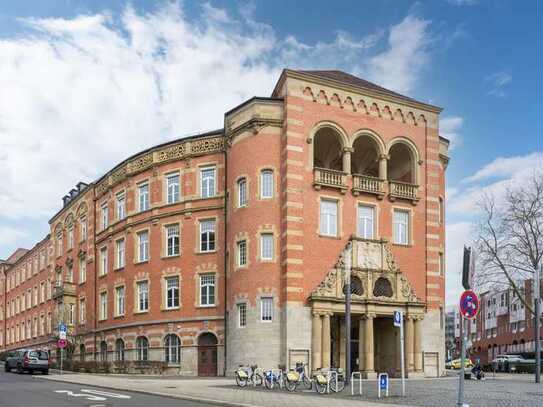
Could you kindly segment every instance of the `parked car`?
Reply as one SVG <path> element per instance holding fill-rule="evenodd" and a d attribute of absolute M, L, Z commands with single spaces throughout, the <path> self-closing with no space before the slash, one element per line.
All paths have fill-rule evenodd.
<path fill-rule="evenodd" d="M 452 369 L 460 369 L 461 367 L 461 359 L 456 359 L 451 361 L 451 365 Z M 466 358 L 464 361 L 464 368 L 472 368 L 474 365 L 470 358 Z"/>
<path fill-rule="evenodd" d="M 501 372 L 510 372 L 512 366 L 519 364 L 523 364 L 526 360 L 525 358 L 520 355 L 499 355 L 492 361 L 492 365 L 495 370 Z"/>
<path fill-rule="evenodd" d="M 49 355 L 47 351 L 35 349 L 25 349 L 16 351 L 9 352 L 5 362 L 5 371 L 10 372 L 13 368 L 20 374 L 26 371 L 30 373 L 37 371 L 47 374 L 49 373 Z"/>

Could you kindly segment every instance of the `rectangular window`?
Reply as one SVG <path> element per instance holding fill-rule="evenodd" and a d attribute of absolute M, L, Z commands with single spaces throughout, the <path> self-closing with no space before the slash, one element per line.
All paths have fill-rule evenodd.
<path fill-rule="evenodd" d="M 170 277 L 166 278 L 166 306 L 168 309 L 175 308 L 179 307 L 179 277 Z"/>
<path fill-rule="evenodd" d="M 138 303 L 138 311 L 143 312 L 143 311 L 147 311 L 149 308 L 149 298 L 148 281 L 142 281 L 137 283 Z"/>
<path fill-rule="evenodd" d="M 107 292 L 104 292 L 100 293 L 100 319 L 103 320 L 107 319 Z"/>
<path fill-rule="evenodd" d="M 393 242 L 396 244 L 405 245 L 409 245 L 409 212 L 402 210 L 394 210 L 393 215 Z"/>
<path fill-rule="evenodd" d="M 70 325 L 74 325 L 75 321 L 75 304 L 68 304 L 68 324 Z"/>
<path fill-rule="evenodd" d="M 109 222 L 108 207 L 106 202 L 105 204 L 103 204 L 101 208 L 102 214 L 102 230 L 106 229 L 108 226 Z"/>
<path fill-rule="evenodd" d="M 273 234 L 269 233 L 264 233 L 266 234 L 261 234 L 261 260 L 273 260 L 274 252 L 274 247 Z"/>
<path fill-rule="evenodd" d="M 273 298 L 269 297 L 263 297 L 265 298 L 261 298 L 261 321 L 264 322 L 271 322 L 273 319 Z"/>
<path fill-rule="evenodd" d="M 46 302 L 45 301 L 46 296 L 45 287 L 45 281 L 44 281 L 40 283 L 40 303 Z M 24 295 L 22 298 L 24 299 Z"/>
<path fill-rule="evenodd" d="M 137 234 L 138 242 L 138 261 L 141 262 L 147 261 L 149 258 L 149 236 L 148 231 L 143 231 Z"/>
<path fill-rule="evenodd" d="M 174 174 L 166 176 L 167 198 L 167 203 L 169 204 L 179 202 L 180 198 L 180 178 L 179 174 Z"/>
<path fill-rule="evenodd" d="M 179 255 L 180 251 L 179 227 L 179 224 L 170 225 L 166 226 L 166 230 L 167 256 L 175 256 Z"/>
<path fill-rule="evenodd" d="M 247 244 L 245 240 L 244 240 L 237 242 L 237 263 L 238 267 L 246 266 L 247 264 Z"/>
<path fill-rule="evenodd" d="M 200 275 L 200 305 L 205 306 L 210 306 L 215 305 L 215 275 L 211 274 L 205 275 Z"/>
<path fill-rule="evenodd" d="M 125 265 L 125 239 L 121 239 L 116 241 L 116 268 L 119 269 L 124 267 Z"/>
<path fill-rule="evenodd" d="M 67 267 L 66 272 L 66 281 L 72 283 L 73 281 L 73 268 L 71 264 L 70 263 Z"/>
<path fill-rule="evenodd" d="M 86 281 L 86 258 L 83 256 L 82 255 L 79 259 L 79 283 L 85 283 Z"/>
<path fill-rule="evenodd" d="M 439 253 L 439 272 L 442 277 L 445 273 L 445 266 L 444 257 L 443 253 Z"/>
<path fill-rule="evenodd" d="M 146 183 L 138 185 L 138 209 L 141 213 L 141 211 L 145 211 L 149 209 L 149 183 Z"/>
<path fill-rule="evenodd" d="M 359 237 L 366 239 L 374 239 L 374 213 L 375 211 L 373 206 L 363 205 L 358 205 L 358 228 L 357 232 Z"/>
<path fill-rule="evenodd" d="M 243 178 L 238 181 L 238 207 L 242 207 L 246 206 L 248 202 L 247 199 L 247 182 L 245 178 Z"/>
<path fill-rule="evenodd" d="M 100 270 L 99 275 L 102 276 L 106 274 L 107 274 L 108 268 L 108 264 L 107 247 L 104 247 L 100 249 Z"/>
<path fill-rule="evenodd" d="M 116 287 L 115 291 L 116 307 L 116 316 L 123 316 L 125 312 L 125 290 L 124 286 L 120 286 L 122 287 Z"/>
<path fill-rule="evenodd" d="M 116 199 L 116 210 L 117 220 L 122 220 L 125 218 L 126 208 L 126 201 L 124 192 L 122 193 L 117 194 Z"/>
<path fill-rule="evenodd" d="M 215 220 L 206 220 L 200 222 L 200 252 L 209 252 L 215 250 Z"/>
<path fill-rule="evenodd" d="M 268 199 L 273 198 L 274 182 L 273 175 L 273 171 L 271 170 L 263 170 L 261 173 L 261 199 Z"/>
<path fill-rule="evenodd" d="M 63 240 L 62 231 L 61 233 L 57 235 L 57 244 L 56 251 L 57 256 L 61 256 L 63 251 Z"/>
<path fill-rule="evenodd" d="M 215 190 L 215 183 L 216 171 L 215 167 L 208 167 L 206 168 L 201 168 L 200 172 L 201 188 L 200 194 L 202 198 L 207 198 L 215 196 L 216 191 Z"/>
<path fill-rule="evenodd" d="M 241 328 L 245 327 L 246 325 L 246 315 L 247 307 L 245 303 L 243 303 L 237 305 L 238 313 L 238 327 Z"/>
<path fill-rule="evenodd" d="M 86 320 L 86 306 L 84 298 L 79 301 L 79 322 L 80 324 L 84 324 Z"/>
<path fill-rule="evenodd" d="M 80 221 L 80 239 L 81 241 L 85 241 L 87 238 L 87 224 L 86 217 L 82 217 Z"/>
<path fill-rule="evenodd" d="M 328 236 L 337 236 L 337 219 L 338 205 L 337 201 L 327 200 L 321 200 L 320 205 L 320 234 Z"/>
<path fill-rule="evenodd" d="M 73 227 L 70 227 L 68 230 L 68 249 L 73 249 L 74 243 L 74 238 Z"/>

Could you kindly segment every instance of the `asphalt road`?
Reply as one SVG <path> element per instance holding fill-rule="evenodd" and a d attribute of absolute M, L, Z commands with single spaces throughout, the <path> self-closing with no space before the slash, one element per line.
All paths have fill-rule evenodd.
<path fill-rule="evenodd" d="M 99 407 L 128 407 L 210 407 L 212 405 L 182 400 L 123 391 L 116 391 L 89 386 L 85 386 L 44 380 L 39 378 L 39 373 L 32 375 L 28 374 L 6 373 L 1 368 L 0 375 L 0 407 L 70 407 L 74 406 Z"/>

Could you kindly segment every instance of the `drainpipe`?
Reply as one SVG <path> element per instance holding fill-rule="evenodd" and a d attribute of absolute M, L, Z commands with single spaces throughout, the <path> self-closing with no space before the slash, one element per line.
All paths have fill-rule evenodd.
<path fill-rule="evenodd" d="M 227 250 L 228 250 L 227 234 L 228 198 L 228 193 L 227 189 L 228 181 L 227 177 L 228 171 L 227 137 L 226 136 L 226 121 L 225 119 L 224 128 L 224 147 L 225 179 L 223 189 L 224 187 L 224 259 L 224 336 L 223 340 L 224 346 L 224 361 L 223 376 L 226 376 L 227 372 L 227 352 L 228 306 L 227 272 L 228 262 Z"/>
<path fill-rule="evenodd" d="M 97 318 L 98 312 L 96 291 L 97 293 L 97 277 L 96 254 L 96 227 L 97 223 L 96 218 L 96 195 L 95 188 L 93 188 L 93 235 L 93 243 L 92 247 L 93 253 L 94 275 L 94 287 L 93 291 L 94 309 L 93 319 L 94 331 L 93 335 L 94 337 L 94 353 L 93 357 L 95 362 L 97 359 Z M 88 248 L 89 233 L 87 233 L 87 246 Z"/>

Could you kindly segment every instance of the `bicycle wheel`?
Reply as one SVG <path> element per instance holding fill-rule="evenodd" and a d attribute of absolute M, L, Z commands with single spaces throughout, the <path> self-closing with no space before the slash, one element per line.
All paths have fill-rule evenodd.
<path fill-rule="evenodd" d="M 334 379 L 334 384 L 333 388 L 331 383 L 331 386 L 332 390 L 337 393 L 343 391 L 343 390 L 345 386 L 345 382 L 343 380 L 339 379 Z"/>
<path fill-rule="evenodd" d="M 311 390 L 312 388 L 312 382 L 310 378 L 308 376 L 304 375 L 302 380 L 305 388 L 308 390 Z"/>
<path fill-rule="evenodd" d="M 260 374 L 254 374 L 253 379 L 253 383 L 257 386 L 261 386 L 263 382 L 262 377 Z"/>
<path fill-rule="evenodd" d="M 244 387 L 246 386 L 248 381 L 247 380 L 246 378 L 241 378 L 236 372 L 236 382 L 239 387 Z"/>
<path fill-rule="evenodd" d="M 286 387 L 288 391 L 292 392 L 296 390 L 297 386 L 298 383 L 295 381 L 291 381 L 287 379 L 286 381 L 285 379 L 285 387 Z"/>
<path fill-rule="evenodd" d="M 322 384 L 317 381 L 315 383 L 315 387 L 316 391 L 320 394 L 324 394 L 326 392 L 326 388 L 327 388 L 326 384 Z"/>
<path fill-rule="evenodd" d="M 264 381 L 264 385 L 266 389 L 272 390 L 274 386 L 274 382 L 273 378 L 269 376 L 265 376 Z"/>

